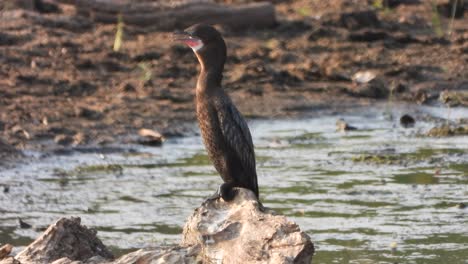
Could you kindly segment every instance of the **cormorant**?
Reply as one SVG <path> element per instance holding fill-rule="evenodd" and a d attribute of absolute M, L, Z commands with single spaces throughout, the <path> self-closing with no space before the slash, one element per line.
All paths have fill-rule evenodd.
<path fill-rule="evenodd" d="M 222 74 L 226 58 L 226 45 L 221 35 L 214 27 L 204 24 L 196 24 L 181 32 L 174 33 L 175 40 L 180 41 L 191 47 L 197 57 L 201 67 L 196 87 L 196 113 L 203 140 L 210 159 L 221 176 L 224 182 L 219 188 L 217 193 L 213 198 L 221 197 L 227 201 L 231 200 L 235 197 L 232 187 L 243 187 L 251 190 L 259 197 L 254 149 L 250 132 L 246 122 L 221 86 Z"/>

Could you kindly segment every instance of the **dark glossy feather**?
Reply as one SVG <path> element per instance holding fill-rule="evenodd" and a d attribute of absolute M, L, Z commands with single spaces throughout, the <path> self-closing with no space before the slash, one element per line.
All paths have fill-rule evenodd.
<path fill-rule="evenodd" d="M 240 168 L 232 168 L 240 175 L 233 175 L 239 183 L 252 190 L 258 197 L 258 187 L 256 171 L 255 157 L 254 148 L 250 131 L 246 122 L 228 96 L 224 95 L 219 98 L 216 102 L 215 107 L 217 111 L 219 124 L 221 128 L 222 135 L 227 146 L 229 152 L 233 153 L 234 159 L 239 161 L 233 166 L 240 166 Z"/>

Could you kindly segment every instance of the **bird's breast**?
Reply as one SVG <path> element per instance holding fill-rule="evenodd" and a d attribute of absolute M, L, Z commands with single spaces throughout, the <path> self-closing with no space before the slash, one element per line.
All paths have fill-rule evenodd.
<path fill-rule="evenodd" d="M 226 147 L 222 132 L 218 118 L 218 114 L 217 110 L 213 101 L 207 100 L 197 100 L 197 117 L 201 133 L 206 150 L 208 155 L 210 159 L 213 163 L 218 172 L 222 174 L 226 169 L 226 163 L 225 158 Z"/>

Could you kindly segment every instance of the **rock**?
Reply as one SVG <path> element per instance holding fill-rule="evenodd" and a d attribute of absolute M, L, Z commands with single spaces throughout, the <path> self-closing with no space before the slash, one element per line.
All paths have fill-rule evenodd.
<path fill-rule="evenodd" d="M 63 134 L 60 134 L 56 136 L 55 135 L 54 142 L 60 145 L 66 146 L 72 144 L 74 140 L 72 136 L 67 135 Z"/>
<path fill-rule="evenodd" d="M 248 94 L 249 93 L 256 96 L 262 96 L 264 92 L 264 88 L 260 86 L 254 86 L 247 89 Z"/>
<path fill-rule="evenodd" d="M 23 156 L 22 152 L 16 149 L 12 146 L 4 141 L 0 138 L 0 166 L 2 165 L 6 165 L 7 163 L 15 160 Z"/>
<path fill-rule="evenodd" d="M 27 140 L 31 139 L 31 137 L 30 135 L 25 129 L 18 125 L 15 125 L 15 126 L 11 128 L 11 132 L 17 137 L 23 140 Z"/>
<path fill-rule="evenodd" d="M 84 118 L 90 120 L 98 120 L 102 119 L 103 115 L 103 113 L 99 111 L 86 107 L 77 107 L 79 108 L 75 108 L 75 115 L 78 117 Z"/>
<path fill-rule="evenodd" d="M 371 81 L 376 78 L 376 74 L 374 72 L 370 71 L 358 71 L 360 72 L 356 72 L 352 77 L 352 80 L 357 83 L 361 84 L 363 83 L 367 83 Z"/>
<path fill-rule="evenodd" d="M 441 3 L 437 5 L 437 10 L 444 16 L 448 18 L 454 17 L 455 18 L 463 18 L 464 12 L 468 4 L 465 4 L 466 0 L 449 0 L 449 2 L 447 3 Z"/>
<path fill-rule="evenodd" d="M 433 128 L 428 131 L 426 135 L 432 137 L 438 137 L 457 136 L 468 135 L 468 125 L 453 126 L 447 125 L 441 125 L 443 126 L 435 127 Z"/>
<path fill-rule="evenodd" d="M 362 11 L 356 11 L 344 13 L 341 14 L 340 19 L 340 24 L 344 27 L 350 29 L 358 29 L 366 27 L 378 27 L 380 26 L 380 22 L 376 14 L 376 11 L 372 10 L 366 10 Z"/>
<path fill-rule="evenodd" d="M 185 225 L 183 232 L 182 246 L 189 247 L 200 246 L 199 257 L 209 263 L 311 263 L 314 247 L 308 235 L 301 231 L 297 224 L 288 220 L 284 216 L 278 215 L 268 210 L 262 211 L 255 196 L 251 191 L 240 188 L 234 200 L 228 203 L 222 200 L 208 200 L 200 207 L 196 209 Z"/>
<path fill-rule="evenodd" d="M 413 5 L 420 4 L 420 0 L 383 0 L 383 4 L 385 7 L 394 8 L 400 5 Z"/>
<path fill-rule="evenodd" d="M 123 83 L 119 88 L 119 91 L 125 93 L 132 93 L 136 92 L 135 84 L 134 86 L 133 84 L 129 82 L 127 82 Z"/>
<path fill-rule="evenodd" d="M 103 135 L 99 135 L 97 139 L 95 140 L 96 144 L 101 145 L 107 145 L 115 142 L 115 138 L 110 136 Z"/>
<path fill-rule="evenodd" d="M 96 255 L 108 260 L 113 259 L 113 255 L 102 243 L 96 236 L 96 231 L 85 227 L 80 224 L 80 218 L 62 218 L 53 224 L 37 239 L 22 251 L 15 257 L 20 263 L 51 263 L 57 260 L 65 257 L 74 261 L 85 261 Z"/>
<path fill-rule="evenodd" d="M 346 123 L 343 119 L 338 119 L 336 123 L 337 128 L 336 130 L 340 132 L 343 132 L 357 130 L 357 128 Z"/>
<path fill-rule="evenodd" d="M 15 6 L 26 10 L 31 10 L 32 12 L 35 8 L 35 1 L 33 0 L 14 0 L 13 3 Z"/>
<path fill-rule="evenodd" d="M 415 119 L 411 116 L 407 114 L 404 115 L 400 117 L 400 122 L 401 126 L 405 128 L 409 128 L 414 127 L 415 123 Z"/>
<path fill-rule="evenodd" d="M 373 98 L 386 98 L 389 94 L 389 90 L 386 86 L 385 81 L 379 78 L 374 78 L 368 82 L 362 83 L 358 83 L 353 87 L 352 88 L 351 93 L 360 96 L 368 97 Z"/>
<path fill-rule="evenodd" d="M 75 146 L 85 144 L 87 142 L 88 138 L 84 133 L 78 132 L 80 133 L 76 133 L 73 137 L 73 142 L 71 143 Z"/>
<path fill-rule="evenodd" d="M 21 218 L 18 218 L 18 221 L 20 228 L 24 229 L 28 229 L 32 228 L 32 225 L 23 221 Z"/>
<path fill-rule="evenodd" d="M 60 13 L 61 11 L 57 4 L 50 1 L 39 0 L 35 0 L 35 6 L 36 10 L 42 13 Z"/>
<path fill-rule="evenodd" d="M 348 37 L 350 41 L 361 42 L 372 42 L 380 40 L 383 40 L 389 37 L 388 33 L 384 31 L 380 30 L 368 29 L 363 29 L 358 31 L 350 33 Z"/>
<path fill-rule="evenodd" d="M 402 83 L 392 83 L 390 87 L 392 94 L 399 94 L 407 91 L 408 89 L 406 85 Z"/>
<path fill-rule="evenodd" d="M 1 260 L 0 264 L 7 264 L 20 263 L 24 264 L 37 263 L 68 264 L 99 264 L 156 263 L 250 263 L 299 263 L 310 264 L 314 253 L 314 246 L 309 236 L 300 230 L 298 225 L 282 216 L 260 206 L 253 192 L 246 189 L 238 188 L 236 198 L 230 202 L 226 202 L 221 199 L 205 201 L 188 219 L 183 230 L 183 240 L 179 246 L 169 247 L 160 247 L 152 249 L 142 249 L 125 255 L 114 261 L 112 255 L 109 251 L 96 236 L 96 232 L 80 224 L 80 218 L 62 218 L 52 225 L 37 239 L 15 257 Z"/>
<path fill-rule="evenodd" d="M 77 132 L 76 131 L 68 128 L 67 127 L 57 126 L 52 126 L 46 131 L 49 133 L 54 134 L 58 134 L 73 135 Z"/>
<path fill-rule="evenodd" d="M 5 142 L 5 141 L 0 138 L 0 157 L 4 158 L 2 157 L 5 155 L 15 155 L 19 154 L 19 151 L 17 150 L 9 144 Z"/>
<path fill-rule="evenodd" d="M 439 100 L 443 103 L 451 107 L 458 106 L 462 106 L 467 107 L 468 105 L 468 91 L 452 91 L 446 90 L 441 92 L 439 96 Z"/>
<path fill-rule="evenodd" d="M 157 60 L 161 57 L 161 53 L 160 52 L 152 51 L 146 51 L 133 57 L 132 60 L 136 62 L 148 61 Z"/>
<path fill-rule="evenodd" d="M 138 133 L 141 138 L 137 141 L 139 144 L 151 146 L 160 146 L 164 140 L 164 138 L 162 134 L 156 131 L 149 129 L 147 129 L 143 128 L 138 131 Z"/>
<path fill-rule="evenodd" d="M 1 32 L 0 33 L 0 46 L 8 46 L 16 44 L 20 42 L 21 40 L 21 38 L 17 36 L 14 36 L 14 35 Z"/>
<path fill-rule="evenodd" d="M 7 257 L 11 252 L 13 248 L 14 247 L 10 244 L 5 244 L 4 246 L 0 247 L 0 260 L 1 260 Z"/>
<path fill-rule="evenodd" d="M 332 28 L 334 27 L 327 27 L 321 26 L 323 27 L 320 27 L 313 29 L 309 35 L 308 34 L 307 40 L 311 41 L 315 41 L 321 38 L 329 37 L 333 37 L 338 36 L 338 33 Z"/>

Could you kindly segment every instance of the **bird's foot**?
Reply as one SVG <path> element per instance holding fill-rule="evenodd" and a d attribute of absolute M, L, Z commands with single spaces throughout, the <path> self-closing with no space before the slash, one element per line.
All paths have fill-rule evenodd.
<path fill-rule="evenodd" d="M 218 191 L 221 197 L 226 201 L 230 201 L 234 199 L 237 193 L 237 191 L 232 188 L 234 188 L 234 184 L 229 182 L 225 183 L 224 183 L 219 187 Z"/>
<path fill-rule="evenodd" d="M 221 196 L 219 192 L 219 188 L 214 194 L 206 198 L 206 200 L 201 204 L 204 206 L 208 203 L 215 201 L 221 197 Z"/>

